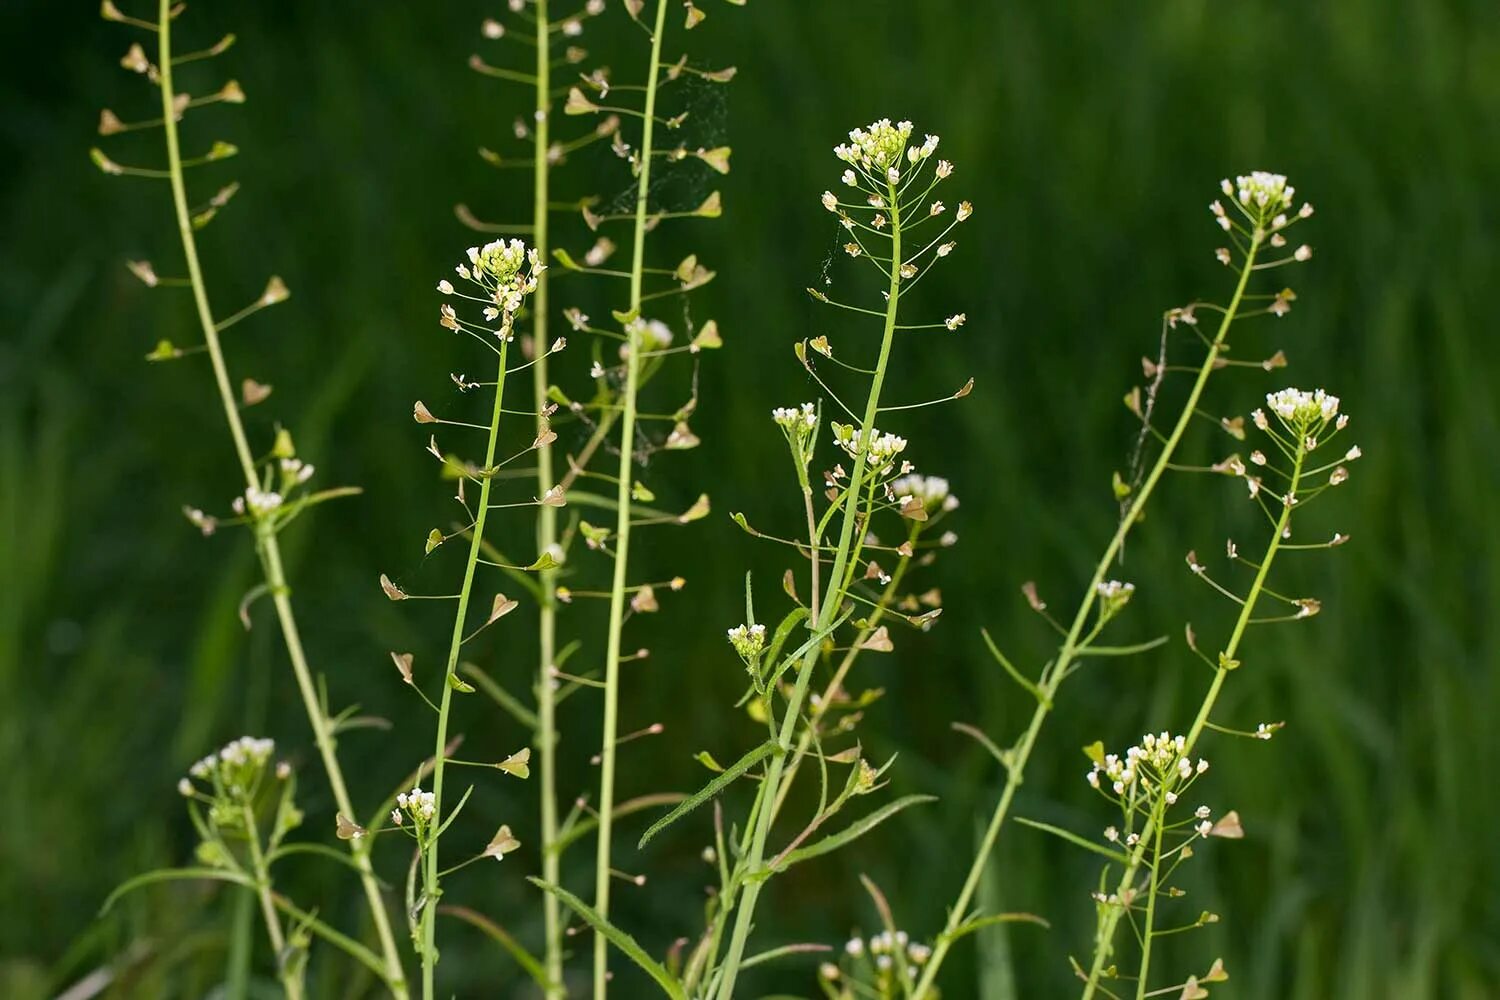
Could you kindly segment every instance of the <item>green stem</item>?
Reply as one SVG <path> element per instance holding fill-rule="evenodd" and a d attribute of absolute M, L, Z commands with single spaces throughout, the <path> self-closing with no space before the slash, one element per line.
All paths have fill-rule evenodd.
<path fill-rule="evenodd" d="M 256 894 L 259 900 L 280 979 L 286 996 L 290 1000 L 301 1000 L 303 993 L 302 981 L 287 964 L 286 943 L 279 915 L 276 909 L 271 891 L 270 874 L 259 841 L 258 828 L 251 805 L 246 802 L 241 805 L 247 833 L 249 854 L 256 885 Z"/>
<path fill-rule="evenodd" d="M 481 550 L 489 507 L 489 496 L 494 476 L 485 476 L 481 482 L 476 518 L 473 528 L 448 651 L 436 731 L 433 770 L 434 812 L 430 827 L 435 830 L 443 823 L 443 787 L 448 730 L 454 678 L 466 630 L 468 607 Z M 434 974 L 437 956 L 435 941 L 436 911 L 441 892 L 438 862 L 438 843 L 435 836 L 425 850 L 424 901 L 421 922 L 422 938 L 421 957 L 424 1000 L 434 1000 Z M 494 402 L 489 429 L 484 468 L 494 467 L 501 419 L 509 340 L 501 339 Z"/>
<path fill-rule="evenodd" d="M 1185 741 L 1184 756 L 1192 752 L 1207 723 L 1244 638 L 1269 573 L 1291 519 L 1292 506 L 1285 504 L 1251 587 L 1245 599 L 1228 643 L 1223 651 L 1213 679 Z M 1090 973 L 1081 994 L 1082 1000 L 1090 1000 L 1098 989 L 1098 982 L 1112 949 L 1113 938 L 1124 906 L 1116 905 L 1108 908 L 1101 917 L 1096 937 L 1096 948 Z M 1146 840 L 1152 832 L 1149 827 L 1142 831 L 1142 840 L 1131 856 L 1118 886 L 1117 897 L 1123 899 L 1138 876 Z M 1305 450 L 1300 441 L 1288 489 L 1288 497 L 1296 497 L 1303 471 Z"/>
<path fill-rule="evenodd" d="M 855 526 L 860 519 L 858 500 L 866 471 L 866 461 L 894 337 L 901 292 L 901 221 L 896 185 L 888 184 L 892 249 L 888 293 L 881 346 L 857 439 L 861 443 L 844 501 L 844 510 L 839 542 L 815 630 L 826 629 L 840 611 L 846 584 L 846 570 L 853 547 Z M 732 1000 L 735 982 L 744 954 L 756 904 L 766 874 L 760 871 L 785 768 L 818 651 L 816 647 L 808 651 L 801 664 L 782 721 L 778 739 L 779 746 L 764 777 L 764 807 L 760 810 L 745 867 L 749 879 L 738 904 L 734 930 L 722 970 L 717 997 L 721 1000 Z"/>
<path fill-rule="evenodd" d="M 560 884 L 560 856 L 553 848 L 557 835 L 555 696 L 556 687 L 551 673 L 556 655 L 557 571 L 551 569 L 540 572 L 539 653 L 536 693 L 538 705 L 537 750 L 539 759 L 542 878 L 551 885 Z M 550 167 L 548 152 L 550 129 L 550 26 L 547 0 L 535 0 L 536 57 L 533 240 L 539 259 L 546 261 L 549 255 L 548 210 Z M 538 434 L 547 427 L 547 419 L 541 416 L 549 386 L 548 363 L 548 271 L 541 272 L 533 298 L 533 391 L 538 413 Z M 543 893 L 544 962 L 549 1000 L 562 997 L 562 925 L 559 900 L 553 893 Z M 538 553 L 550 552 L 557 544 L 557 510 L 548 504 L 539 508 L 537 535 Z M 537 449 L 537 496 L 544 496 L 554 486 L 552 445 Z"/>
<path fill-rule="evenodd" d="M 825 688 L 822 699 L 809 713 L 809 718 L 790 762 L 774 808 L 773 817 L 780 812 L 802 762 L 810 750 L 814 733 L 832 704 L 834 695 L 841 689 L 844 680 L 860 653 L 862 645 L 880 624 L 891 604 L 911 563 L 912 557 L 903 555 L 892 572 L 890 582 L 883 590 L 877 605 L 868 617 L 866 624 L 857 634 Z M 907 541 L 914 545 L 921 532 L 921 522 L 912 522 Z"/>
<path fill-rule="evenodd" d="M 616 552 L 611 592 L 606 661 L 602 735 L 599 815 L 594 906 L 602 918 L 608 916 L 612 864 L 611 859 L 620 662 L 632 514 L 631 486 L 640 373 L 640 343 L 627 331 L 627 374 L 621 424 L 617 492 Z M 638 320 L 641 306 L 649 188 L 653 156 L 653 133 L 667 1 L 658 0 L 645 90 L 643 130 L 634 218 L 634 239 L 630 285 L 630 313 Z M 603 1000 L 608 994 L 608 942 L 603 934 L 594 934 L 593 985 L 595 1000 Z"/>
<path fill-rule="evenodd" d="M 160 0 L 159 68 L 170 185 L 179 232 L 199 322 L 224 413 L 247 487 L 259 486 L 253 458 L 242 423 L 211 310 L 197 250 L 185 185 L 175 111 L 176 96 L 172 81 L 171 30 L 171 0 Z M 336 753 L 333 728 L 319 701 L 290 601 L 289 590 L 276 537 L 271 531 L 258 531 L 257 540 L 266 585 L 270 591 L 301 698 L 339 811 L 350 818 L 355 815 Z M 407 996 L 405 977 L 385 906 L 368 855 L 368 844 L 350 840 L 351 851 L 381 945 L 386 984 L 397 998 Z"/>
<path fill-rule="evenodd" d="M 1074 666 L 1089 615 L 1095 604 L 1099 584 L 1103 582 L 1131 530 L 1139 520 L 1187 430 L 1243 300 L 1262 237 L 1256 233 L 1248 249 L 1236 288 L 1178 419 L 1159 456 L 1122 517 L 1111 540 L 1097 564 L 1053 667 L 1045 674 L 1039 686 L 1043 694 L 1019 743 L 1015 747 L 1007 780 L 964 883 L 951 908 L 943 932 L 938 936 L 933 952 L 913 992 L 913 1000 L 926 1000 L 935 983 L 939 971 L 952 945 L 953 935 L 965 918 L 1006 819 L 1042 727 L 1052 708 L 1058 688 Z"/>
<path fill-rule="evenodd" d="M 1156 903 L 1160 885 L 1160 870 L 1162 859 L 1163 826 L 1163 805 L 1159 799 L 1152 819 L 1155 826 L 1153 860 L 1150 869 L 1150 881 L 1146 912 L 1143 923 L 1141 964 L 1137 980 L 1136 1000 L 1144 1000 L 1149 995 L 1147 986 L 1149 975 L 1156 910 Z"/>

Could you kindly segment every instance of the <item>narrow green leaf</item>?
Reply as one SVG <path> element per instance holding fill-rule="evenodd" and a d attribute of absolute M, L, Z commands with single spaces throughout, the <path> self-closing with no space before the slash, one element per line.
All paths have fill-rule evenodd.
<path fill-rule="evenodd" d="M 273 892 L 272 900 L 276 907 L 310 929 L 321 938 L 343 951 L 367 967 L 389 986 L 390 984 L 383 961 L 362 944 L 324 923 L 311 913 L 302 910 L 283 896 Z"/>
<path fill-rule="evenodd" d="M 686 814 L 715 796 L 729 784 L 771 753 L 776 747 L 775 741 L 768 740 L 746 754 L 715 777 L 700 790 L 687 798 L 674 809 L 647 829 L 637 846 L 642 847 L 660 831 Z"/>
<path fill-rule="evenodd" d="M 337 862 L 357 872 L 360 871 L 359 866 L 348 853 L 324 844 L 313 842 L 294 842 L 281 845 L 266 855 L 266 861 L 268 866 L 285 857 L 297 854 L 311 854 Z"/>
<path fill-rule="evenodd" d="M 816 943 L 794 943 L 762 951 L 743 960 L 740 967 L 743 969 L 770 962 L 782 957 L 799 954 L 815 954 L 831 952 L 832 948 L 828 945 Z"/>
<path fill-rule="evenodd" d="M 950 944 L 966 935 L 991 926 L 1008 923 L 1032 923 L 1050 930 L 1051 924 L 1042 917 L 1033 914 L 1021 912 L 1007 912 L 972 918 L 957 927 L 949 934 L 944 936 Z"/>
<path fill-rule="evenodd" d="M 617 820 L 634 813 L 648 809 L 664 806 L 674 805 L 687 797 L 683 793 L 654 793 L 641 796 L 617 804 L 613 811 L 613 817 Z M 552 852 L 559 855 L 569 846 L 595 829 L 599 823 L 596 817 L 585 817 L 561 832 L 551 846 Z"/>
<path fill-rule="evenodd" d="M 1050 699 L 1044 694 L 1036 684 L 1024 676 L 1004 655 L 993 641 L 987 630 L 982 629 L 981 634 L 992 655 L 1002 666 L 1016 683 L 1035 697 L 1038 702 L 1050 709 L 1051 705 Z"/>
<path fill-rule="evenodd" d="M 1019 823 L 1054 835 L 1075 845 L 1107 858 L 1123 865 L 1128 865 L 1129 859 L 1126 855 L 1103 846 L 1062 828 L 1021 817 L 1016 817 Z"/>
<path fill-rule="evenodd" d="M 216 880 L 229 882 L 251 888 L 255 885 L 254 880 L 247 875 L 233 870 L 203 867 L 157 869 L 137 876 L 126 881 L 113 890 L 100 907 L 99 914 L 103 915 L 123 896 L 139 888 L 162 882 L 182 880 Z"/>
<path fill-rule="evenodd" d="M 437 913 L 453 916 L 474 926 L 500 945 L 545 992 L 551 992 L 544 966 L 511 935 L 500 926 L 482 914 L 466 907 L 451 905 L 440 905 Z"/>
<path fill-rule="evenodd" d="M 686 1000 L 685 991 L 677 979 L 669 973 L 667 969 L 652 959 L 633 937 L 611 924 L 592 907 L 565 889 L 534 877 L 529 879 L 533 884 L 556 897 L 576 913 L 598 932 L 648 974 L 671 1000 Z"/>
<path fill-rule="evenodd" d="M 986 749 L 1006 771 L 1010 769 L 1010 761 L 1005 753 L 984 733 L 976 727 L 965 723 L 955 722 L 950 725 L 954 730 L 969 736 Z"/>
<path fill-rule="evenodd" d="M 782 863 L 781 870 L 800 862 L 832 852 L 859 838 L 893 816 L 911 806 L 936 801 L 936 796 L 920 794 L 911 794 L 893 801 L 855 822 L 840 832 L 828 836 L 788 854 Z"/>
<path fill-rule="evenodd" d="M 1078 649 L 1074 655 L 1080 657 L 1119 657 L 1133 655 L 1154 649 L 1167 643 L 1168 637 L 1164 635 L 1142 643 L 1119 646 L 1088 646 Z"/>
<path fill-rule="evenodd" d="M 764 655 L 764 662 L 777 662 L 781 650 L 790 636 L 794 628 L 807 617 L 809 613 L 807 607 L 796 607 L 784 618 L 775 631 Z"/>

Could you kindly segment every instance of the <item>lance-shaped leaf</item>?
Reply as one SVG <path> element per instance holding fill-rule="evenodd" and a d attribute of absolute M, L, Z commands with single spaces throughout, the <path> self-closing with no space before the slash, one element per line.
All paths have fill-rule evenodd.
<path fill-rule="evenodd" d="M 576 913 L 586 922 L 650 976 L 670 1000 L 686 1000 L 686 994 L 680 982 L 663 966 L 652 959 L 633 937 L 611 924 L 592 907 L 566 890 L 537 878 L 529 878 L 531 882 L 539 888 L 553 895 Z"/>
<path fill-rule="evenodd" d="M 657 834 L 677 820 L 712 798 L 774 751 L 777 745 L 774 741 L 767 740 L 743 756 L 716 776 L 698 792 L 691 795 L 645 831 L 637 846 L 643 846 Z"/>
<path fill-rule="evenodd" d="M 782 862 L 780 868 L 784 869 L 794 864 L 832 852 L 852 842 L 893 816 L 911 806 L 936 801 L 936 797 L 931 795 L 913 794 L 896 799 L 850 825 L 845 829 L 791 852 Z"/>
<path fill-rule="evenodd" d="M 1122 853 L 1103 846 L 1062 828 L 1017 816 L 1017 821 L 1024 825 L 1052 834 L 1068 842 L 1121 864 L 1128 864 L 1130 859 Z"/>

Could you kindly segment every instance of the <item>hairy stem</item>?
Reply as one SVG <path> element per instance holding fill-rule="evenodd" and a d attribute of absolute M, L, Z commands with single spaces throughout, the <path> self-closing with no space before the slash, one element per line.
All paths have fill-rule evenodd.
<path fill-rule="evenodd" d="M 472 531 L 447 657 L 438 715 L 432 771 L 434 810 L 431 826 L 435 831 L 444 820 L 442 809 L 446 748 L 454 678 L 466 630 L 468 608 L 480 555 L 489 507 L 489 496 L 494 476 L 486 475 L 481 482 L 476 519 Z M 422 940 L 421 952 L 423 1000 L 434 1000 L 434 972 L 438 956 L 435 944 L 436 911 L 441 893 L 438 860 L 438 842 L 435 836 L 425 850 L 424 901 L 421 920 Z M 501 338 L 493 410 L 489 427 L 484 468 L 494 467 L 501 420 L 509 340 Z"/>
<path fill-rule="evenodd" d="M 1168 467 L 1192 419 L 1243 300 L 1262 238 L 1257 232 L 1247 250 L 1238 283 L 1178 419 L 1148 475 L 1143 480 L 1097 564 L 1053 666 L 1045 672 L 1039 685 L 1042 695 L 1021 740 L 1015 745 L 1007 780 L 962 887 L 950 909 L 947 922 L 913 992 L 913 1000 L 925 1000 L 931 994 L 940 968 L 950 949 L 954 933 L 968 916 L 968 910 L 1006 819 L 1042 727 L 1051 710 L 1058 689 L 1074 665 L 1082 645 L 1085 627 L 1096 600 L 1097 591 Z"/>
<path fill-rule="evenodd" d="M 894 337 L 901 292 L 901 220 L 897 186 L 888 184 L 892 249 L 882 342 L 857 439 L 861 444 L 845 495 L 840 537 L 815 631 L 827 628 L 837 616 L 847 587 L 847 570 L 855 539 L 855 524 L 860 520 L 859 499 L 867 470 L 866 461 Z M 773 804 L 779 800 L 787 760 L 818 651 L 815 646 L 804 656 L 783 716 L 776 750 L 763 781 L 763 805 L 757 817 L 745 868 L 748 878 L 737 907 L 734 930 L 722 969 L 717 997 L 721 1000 L 732 1000 L 735 982 L 743 957 L 765 873 L 761 869 L 774 812 Z"/>
<path fill-rule="evenodd" d="M 612 834 L 621 646 L 628 575 L 628 561 L 632 514 L 631 486 L 642 346 L 627 330 L 627 373 L 621 422 L 617 493 L 616 554 L 611 592 L 605 675 L 598 831 L 594 907 L 601 916 L 607 918 L 612 875 Z M 630 281 L 630 313 L 638 320 L 641 306 L 649 190 L 653 155 L 653 132 L 667 0 L 658 0 L 645 90 L 643 129 L 634 220 L 633 254 Z M 608 994 L 608 940 L 601 934 L 594 934 L 593 985 L 595 1000 L 603 1000 Z"/>
<path fill-rule="evenodd" d="M 259 486 L 252 453 L 247 440 L 211 310 L 197 250 L 186 191 L 175 111 L 176 93 L 172 83 L 171 0 L 159 0 L 159 69 L 169 178 L 180 237 L 200 325 L 224 413 L 247 488 Z M 294 616 L 277 538 L 271 531 L 258 531 L 256 542 L 267 588 L 271 594 L 296 682 L 339 812 L 352 818 L 355 814 L 337 757 L 333 727 L 318 697 Z M 407 996 L 404 972 L 385 906 L 368 856 L 369 844 L 350 840 L 350 847 L 381 947 L 386 984 L 397 998 Z"/>
<path fill-rule="evenodd" d="M 1292 506 L 1285 504 L 1227 644 L 1221 656 L 1213 679 L 1185 741 L 1184 755 L 1191 753 L 1207 724 L 1252 618 L 1273 562 L 1279 550 L 1291 519 Z M 1089 976 L 1081 993 L 1082 1000 L 1090 1000 L 1099 988 L 1099 981 L 1111 952 L 1114 935 L 1124 908 L 1124 903 L 1107 908 L 1101 916 L 1096 935 L 1095 953 Z M 1117 888 L 1117 898 L 1123 900 L 1138 876 L 1147 839 L 1153 832 L 1149 826 L 1141 832 L 1141 841 L 1131 855 Z M 1300 441 L 1287 495 L 1295 498 L 1303 472 L 1305 450 Z"/>
<path fill-rule="evenodd" d="M 536 692 L 538 706 L 536 739 L 539 762 L 542 877 L 548 884 L 560 884 L 560 856 L 554 848 L 558 830 L 556 790 L 556 687 L 552 673 L 556 654 L 557 576 L 555 568 L 540 572 L 541 597 L 538 616 L 539 652 Z M 539 258 L 545 262 L 549 254 L 548 211 L 550 163 L 548 157 L 550 125 L 550 25 L 547 0 L 534 0 L 536 52 L 533 243 Z M 547 428 L 547 419 L 540 414 L 546 403 L 548 386 L 548 272 L 544 270 L 538 277 L 533 299 L 533 393 L 538 412 L 538 434 Z M 544 960 L 549 1000 L 562 997 L 562 925 L 559 899 L 551 893 L 543 893 Z M 556 508 L 541 504 L 537 524 L 538 553 L 550 552 L 558 541 Z M 537 450 L 537 496 L 545 496 L 554 484 L 552 447 L 550 443 Z"/>

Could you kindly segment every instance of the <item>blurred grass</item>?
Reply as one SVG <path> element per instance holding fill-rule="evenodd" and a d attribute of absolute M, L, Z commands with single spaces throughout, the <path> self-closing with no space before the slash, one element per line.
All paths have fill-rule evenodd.
<path fill-rule="evenodd" d="M 1118 401 L 1156 340 L 1161 309 L 1224 290 L 1206 207 L 1219 176 L 1261 166 L 1285 172 L 1318 208 L 1294 313 L 1235 338 L 1245 357 L 1286 348 L 1293 380 L 1340 392 L 1367 457 L 1322 516 L 1355 542 L 1297 573 L 1326 603 L 1318 620 L 1260 635 L 1226 696 L 1225 718 L 1290 720 L 1272 744 L 1217 746 L 1214 801 L 1240 809 L 1250 838 L 1204 857 L 1189 905 L 1223 912 L 1225 922 L 1167 952 L 1173 970 L 1225 955 L 1237 997 L 1484 998 L 1500 975 L 1496 803 L 1485 774 L 1496 754 L 1500 411 L 1492 301 L 1500 268 L 1500 9 L 1487 2 L 1206 3 L 997 5 L 823 2 L 718 11 L 692 41 L 705 60 L 739 64 L 724 123 L 736 156 L 721 223 L 662 237 L 721 270 L 705 297 L 729 344 L 703 367 L 700 452 L 654 473 L 681 496 L 709 484 L 720 515 L 643 549 L 642 577 L 688 576 L 690 588 L 636 634 L 655 651 L 626 695 L 624 726 L 666 720 L 669 734 L 624 755 L 623 795 L 695 784 L 691 751 L 743 745 L 725 726 L 738 671 L 724 654 L 721 627 L 738 621 L 743 568 L 774 581 L 784 565 L 719 516 L 742 508 L 755 523 L 795 519 L 794 497 L 762 474 L 781 453 L 766 410 L 809 394 L 787 347 L 827 323 L 799 291 L 818 278 L 838 235 L 815 201 L 838 173 L 828 150 L 850 126 L 889 114 L 938 133 L 977 212 L 950 264 L 922 285 L 925 306 L 970 315 L 962 336 L 918 342 L 900 356 L 902 394 L 922 399 L 977 376 L 972 398 L 906 421 L 921 466 L 954 480 L 962 542 L 937 570 L 948 604 L 940 627 L 863 674 L 889 691 L 864 727 L 873 751 L 901 751 L 896 791 L 935 790 L 943 799 L 775 888 L 765 939 L 833 939 L 872 920 L 854 874 L 875 876 L 915 934 L 936 928 L 999 779 L 948 723 L 960 717 L 1005 738 L 1027 711 L 976 642 L 981 624 L 1034 660 L 1048 643 L 1014 590 L 1026 578 L 1066 604 L 1113 523 L 1107 477 L 1124 462 L 1133 431 Z M 327 829 L 327 803 L 271 629 L 243 633 L 232 612 L 252 572 L 243 538 L 198 539 L 176 512 L 182 503 L 222 506 L 234 471 L 203 372 L 191 362 L 155 369 L 138 360 L 160 336 L 193 343 L 187 299 L 141 289 L 118 263 L 125 255 L 174 260 L 164 189 L 98 176 L 85 157 L 99 106 L 140 107 L 139 82 L 113 66 L 131 38 L 76 7 L 29 1 L 0 9 L 0 37 L 22 41 L 6 63 L 0 163 L 0 718 L 8 820 L 0 834 L 0 996 L 43 995 L 135 945 L 150 951 L 118 996 L 204 996 L 219 980 L 234 907 L 208 890 L 140 895 L 103 923 L 94 909 L 117 880 L 191 849 L 172 782 L 203 749 L 246 729 L 267 730 L 301 757 L 312 833 Z M 285 275 L 294 299 L 233 334 L 231 364 L 277 388 L 255 428 L 284 416 L 325 481 L 361 483 L 366 495 L 297 527 L 287 538 L 312 655 L 340 705 L 356 700 L 397 727 L 344 739 L 360 802 L 384 793 L 425 747 L 428 723 L 392 685 L 383 650 L 429 642 L 424 619 L 396 615 L 370 584 L 382 569 L 407 568 L 443 497 L 405 413 L 464 361 L 431 322 L 432 284 L 467 240 L 450 213 L 460 199 L 488 218 L 514 218 L 523 202 L 471 149 L 503 142 L 524 100 L 463 68 L 481 16 L 458 5 L 308 5 L 283 2 L 192 7 L 182 29 L 205 41 L 233 29 L 241 43 L 190 87 L 238 76 L 251 103 L 188 123 L 193 143 L 228 137 L 245 151 L 209 181 L 239 177 L 245 189 L 204 237 L 213 291 L 222 310 L 256 295 L 268 272 Z M 1017 827 L 1004 837 L 988 898 L 1053 920 L 959 950 L 948 993 L 987 997 L 1064 994 L 1067 952 L 1087 946 L 1089 863 Z M 1024 791 L 1020 813 L 1097 826 L 1076 747 L 1182 717 L 1204 681 L 1176 646 L 1161 656 L 1097 669 L 1068 686 Z M 1142 630 L 1213 629 L 1214 607 L 1179 568 L 1187 547 L 1211 551 L 1247 521 L 1228 483 L 1183 480 L 1169 490 L 1129 553 Z M 656 952 L 697 926 L 704 873 L 694 859 L 705 830 L 689 827 L 621 866 L 652 873 L 646 891 L 621 894 L 621 919 Z M 455 925 L 443 966 L 458 994 L 493 996 L 505 959 Z M 538 915 L 517 879 L 479 876 L 454 893 L 530 937 Z M 593 709 L 582 696 L 564 710 L 565 793 L 592 786 Z M 301 866 L 283 876 L 341 926 L 357 926 L 358 906 L 341 875 Z M 461 724 L 480 747 L 512 749 L 508 721 L 476 704 Z M 1223 409 L 1242 411 L 1277 383 L 1252 375 L 1223 380 Z M 521 691 L 532 657 L 524 646 L 486 665 Z M 530 806 L 504 797 L 474 810 L 474 827 Z M 811 967 L 764 977 L 756 986 L 805 990 Z M 342 995 L 326 962 L 317 996 Z"/>

